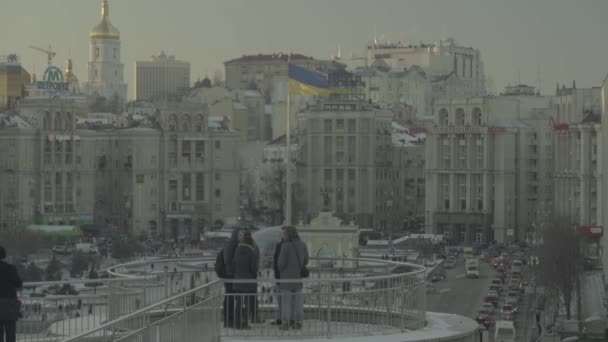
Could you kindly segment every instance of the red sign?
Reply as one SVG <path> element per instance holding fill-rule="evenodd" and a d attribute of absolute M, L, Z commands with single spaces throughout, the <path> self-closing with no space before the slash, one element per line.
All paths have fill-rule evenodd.
<path fill-rule="evenodd" d="M 411 127 L 410 129 L 409 127 L 409 132 L 413 134 L 419 133 L 423 133 L 427 131 L 426 130 L 424 127 Z"/>
<path fill-rule="evenodd" d="M 488 127 L 487 129 L 488 133 L 503 133 L 507 131 L 506 127 Z"/>
<path fill-rule="evenodd" d="M 567 123 L 555 123 L 552 128 L 556 131 L 561 131 L 568 130 L 569 128 L 569 124 Z"/>
<path fill-rule="evenodd" d="M 576 229 L 581 236 L 588 237 L 602 237 L 603 235 L 603 226 L 578 226 Z"/>

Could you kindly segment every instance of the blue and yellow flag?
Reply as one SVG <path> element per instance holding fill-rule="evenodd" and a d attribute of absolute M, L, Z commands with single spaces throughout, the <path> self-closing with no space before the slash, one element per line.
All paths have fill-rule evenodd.
<path fill-rule="evenodd" d="M 320 72 L 307 69 L 293 64 L 288 64 L 288 72 L 289 92 L 292 94 L 314 96 L 327 96 L 329 93 L 329 84 L 327 75 Z"/>

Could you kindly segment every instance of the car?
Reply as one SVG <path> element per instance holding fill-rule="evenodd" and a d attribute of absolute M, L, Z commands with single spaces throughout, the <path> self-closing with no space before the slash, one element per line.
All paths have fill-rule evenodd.
<path fill-rule="evenodd" d="M 452 269 L 455 268 L 455 262 L 451 261 L 446 261 L 444 264 L 444 268 L 448 269 Z"/>
<path fill-rule="evenodd" d="M 490 285 L 489 289 L 490 291 L 494 291 L 498 293 L 501 293 L 503 289 L 502 286 L 503 285 L 492 285 L 494 284 Z"/>
<path fill-rule="evenodd" d="M 493 325 L 494 323 L 492 318 L 490 314 L 482 313 L 480 312 L 478 316 L 477 316 L 475 320 L 486 329 L 490 329 Z"/>
<path fill-rule="evenodd" d="M 498 306 L 498 302 L 499 296 L 497 292 L 495 291 L 489 291 L 485 297 L 484 298 L 484 303 L 489 303 L 493 305 L 496 309 Z"/>
<path fill-rule="evenodd" d="M 502 286 L 503 284 L 503 280 L 500 278 L 495 278 L 491 280 L 491 285 L 493 285 Z"/>
<path fill-rule="evenodd" d="M 431 282 L 436 283 L 434 282 L 438 282 L 444 279 L 445 277 L 441 275 L 433 275 L 431 278 Z"/>
<path fill-rule="evenodd" d="M 504 319 L 509 320 L 513 320 L 515 315 L 517 311 L 515 305 L 504 303 L 501 309 L 501 317 Z"/>
<path fill-rule="evenodd" d="M 479 311 L 486 310 L 490 312 L 490 313 L 494 313 L 495 309 L 495 307 L 490 303 L 482 303 L 482 304 Z"/>

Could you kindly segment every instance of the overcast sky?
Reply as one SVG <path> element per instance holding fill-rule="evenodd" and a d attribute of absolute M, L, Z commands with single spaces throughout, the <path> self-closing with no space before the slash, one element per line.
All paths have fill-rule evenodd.
<path fill-rule="evenodd" d="M 191 63 L 192 80 L 223 69 L 223 61 L 249 53 L 296 52 L 327 59 L 341 44 L 343 56 L 363 53 L 365 43 L 373 36 L 374 28 L 378 35 L 404 42 L 437 41 L 443 36 L 455 38 L 460 44 L 480 49 L 486 66 L 486 74 L 493 78 L 496 90 L 519 80 L 536 86 L 538 65 L 540 65 L 543 93 L 553 93 L 557 81 L 569 84 L 575 79 L 578 87 L 598 86 L 608 72 L 608 20 L 608 0 L 317 0 L 110 0 L 110 21 L 121 31 L 122 61 L 125 65 L 125 78 L 129 84 L 129 95 L 133 90 L 133 66 L 135 61 L 144 59 L 163 50 Z M 85 79 L 88 56 L 88 32 L 100 19 L 100 0 L 0 0 L 0 54 L 17 53 L 28 71 L 35 69 L 39 74 L 46 66 L 46 56 L 28 48 L 29 44 L 47 47 L 50 43 L 57 52 L 55 64 L 63 66 L 69 53 L 74 60 L 76 72 L 82 83 Z"/>

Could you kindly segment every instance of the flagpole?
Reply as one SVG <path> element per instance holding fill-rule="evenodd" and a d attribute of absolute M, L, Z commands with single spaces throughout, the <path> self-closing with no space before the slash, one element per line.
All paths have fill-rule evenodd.
<path fill-rule="evenodd" d="M 292 200 L 291 177 L 292 179 L 291 170 L 291 124 L 290 101 L 289 73 L 289 66 L 291 58 L 291 53 L 289 53 L 287 63 L 288 70 L 287 85 L 286 114 L 287 115 L 286 122 L 286 160 L 285 164 L 286 170 L 285 177 L 286 181 L 286 185 L 285 216 L 285 224 L 289 226 L 292 222 L 291 218 L 292 216 Z"/>

